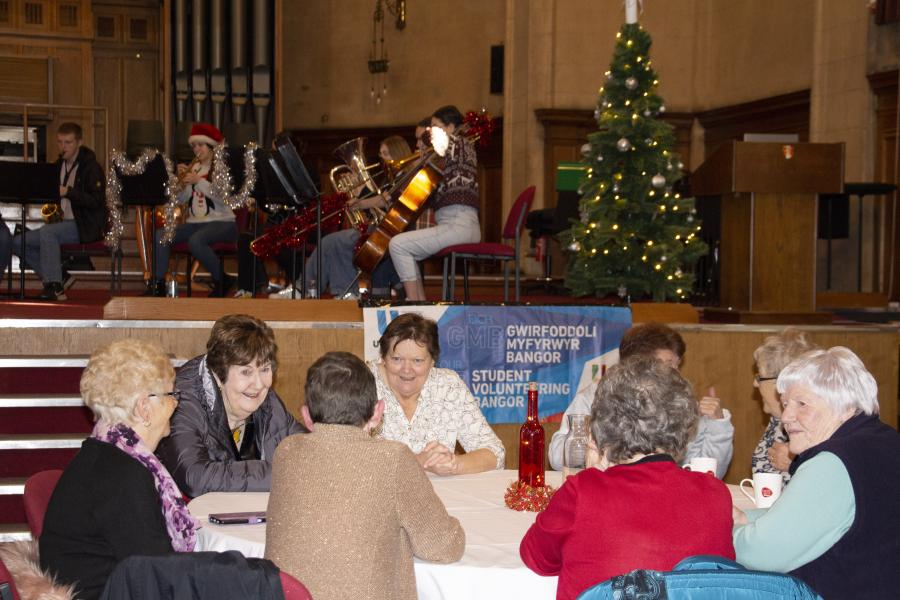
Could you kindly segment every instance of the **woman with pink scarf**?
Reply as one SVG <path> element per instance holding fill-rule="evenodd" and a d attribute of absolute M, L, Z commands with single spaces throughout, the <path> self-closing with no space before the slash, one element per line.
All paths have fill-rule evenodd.
<path fill-rule="evenodd" d="M 174 390 L 174 371 L 166 354 L 155 344 L 127 339 L 112 343 L 93 354 L 81 378 L 80 387 L 83 401 L 93 412 L 97 420 L 93 431 L 62 475 L 50 499 L 39 544 L 41 566 L 63 584 L 74 584 L 77 597 L 82 600 L 91 600 L 99 596 L 107 579 L 119 561 L 133 555 L 158 555 L 193 551 L 197 524 L 188 511 L 180 492 L 169 473 L 153 453 L 160 440 L 169 434 L 169 420 L 178 403 L 177 394 Z"/>

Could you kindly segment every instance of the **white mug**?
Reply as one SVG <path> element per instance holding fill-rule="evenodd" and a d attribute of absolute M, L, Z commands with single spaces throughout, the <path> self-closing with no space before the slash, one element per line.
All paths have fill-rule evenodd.
<path fill-rule="evenodd" d="M 715 477 L 716 476 L 717 460 L 711 457 L 694 457 L 684 467 L 685 469 L 697 472 L 710 474 Z"/>
<path fill-rule="evenodd" d="M 755 473 L 752 479 L 743 479 L 740 483 L 740 489 L 742 493 L 754 502 L 757 508 L 767 508 L 772 506 L 781 494 L 782 488 L 782 476 L 778 473 Z M 749 483 L 753 490 L 753 494 L 748 493 L 744 486 L 745 483 Z"/>

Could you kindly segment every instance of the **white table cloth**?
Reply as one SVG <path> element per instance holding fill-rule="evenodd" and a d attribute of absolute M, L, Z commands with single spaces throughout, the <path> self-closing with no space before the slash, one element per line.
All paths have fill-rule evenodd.
<path fill-rule="evenodd" d="M 430 475 L 436 492 L 451 515 L 459 519 L 466 533 L 466 549 L 461 561 L 450 564 L 437 564 L 415 560 L 415 570 L 418 598 L 429 600 L 518 598 L 555 599 L 557 577 L 540 577 L 523 565 L 518 552 L 520 541 L 535 518 L 535 513 L 516 512 L 505 507 L 503 497 L 505 489 L 517 476 L 515 471 L 507 470 L 444 478 Z M 196 551 L 237 550 L 249 557 L 263 557 L 265 548 L 265 525 L 218 525 L 208 523 L 209 513 L 253 511 L 266 510 L 269 493 L 209 493 L 194 499 L 189 505 L 190 511 L 201 523 Z M 729 485 L 733 500 L 740 509 L 752 508 L 752 503 L 738 491 L 737 486 Z M 547 482 L 555 487 L 561 484 L 561 473 L 547 472 Z"/>

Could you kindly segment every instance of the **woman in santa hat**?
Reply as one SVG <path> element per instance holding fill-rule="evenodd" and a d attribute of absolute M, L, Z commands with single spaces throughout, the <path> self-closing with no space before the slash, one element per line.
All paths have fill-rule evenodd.
<path fill-rule="evenodd" d="M 210 246 L 215 243 L 236 241 L 237 232 L 234 212 L 218 197 L 213 194 L 210 182 L 214 148 L 224 141 L 223 134 L 212 124 L 198 123 L 193 126 L 188 140 L 195 155 L 188 172 L 180 174 L 180 178 L 184 185 L 177 197 L 179 204 L 189 203 L 187 219 L 185 223 L 177 225 L 172 243 L 187 242 L 192 254 L 212 276 L 215 290 L 210 293 L 209 297 L 223 297 L 234 285 L 235 279 L 222 271 L 218 258 Z M 164 282 L 169 260 L 170 246 L 158 243 L 163 231 L 157 231 L 155 244 L 156 256 L 154 280 L 151 284 L 147 295 L 165 296 Z"/>

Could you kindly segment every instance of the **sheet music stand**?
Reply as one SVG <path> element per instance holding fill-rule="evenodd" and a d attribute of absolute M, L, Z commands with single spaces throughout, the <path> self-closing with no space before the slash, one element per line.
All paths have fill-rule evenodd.
<path fill-rule="evenodd" d="M 289 136 L 281 135 L 275 138 L 275 144 L 281 164 L 274 157 L 270 157 L 269 163 L 281 184 L 288 191 L 294 206 L 301 207 L 306 205 L 311 201 L 316 201 L 316 248 L 321 248 L 321 196 Z M 322 265 L 322 253 L 317 251 L 316 269 L 317 277 L 321 279 Z M 305 297 L 306 291 L 306 276 L 305 271 L 300 289 Z M 292 276 L 296 270 L 296 251 L 292 260 Z M 294 291 L 292 298 L 296 297 Z"/>
<path fill-rule="evenodd" d="M 155 207 L 165 204 L 167 200 L 165 189 L 169 176 L 162 156 L 158 155 L 146 165 L 144 173 L 137 175 L 124 175 L 116 169 L 122 188 L 121 199 L 123 206 L 150 207 L 151 211 L 151 231 L 150 242 L 151 246 L 150 259 L 150 268 L 151 280 L 155 279 L 156 255 L 156 222 Z"/>
<path fill-rule="evenodd" d="M 21 208 L 21 239 L 19 259 L 20 271 L 20 299 L 25 299 L 25 241 L 27 208 L 28 204 L 59 203 L 59 165 L 52 163 L 43 163 L 0 161 L 0 202 L 19 204 Z M 12 295 L 12 282 L 11 277 L 8 283 L 8 295 Z"/>

